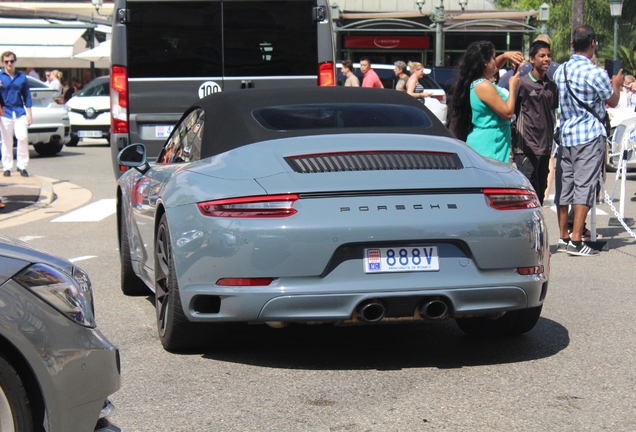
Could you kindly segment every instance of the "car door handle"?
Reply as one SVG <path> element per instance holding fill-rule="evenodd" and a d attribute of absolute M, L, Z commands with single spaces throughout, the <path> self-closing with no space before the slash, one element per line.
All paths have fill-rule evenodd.
<path fill-rule="evenodd" d="M 250 80 L 242 80 L 241 83 L 241 89 L 254 88 L 254 82 Z"/>

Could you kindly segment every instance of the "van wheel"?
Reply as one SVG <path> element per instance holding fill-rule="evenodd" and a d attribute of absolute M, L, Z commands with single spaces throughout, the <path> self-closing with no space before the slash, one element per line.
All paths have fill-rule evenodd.
<path fill-rule="evenodd" d="M 71 138 L 70 142 L 67 143 L 66 146 L 71 147 L 75 147 L 77 146 L 79 141 L 79 137 L 75 136 L 71 136 Z"/>
<path fill-rule="evenodd" d="M 61 152 L 62 148 L 63 148 L 63 144 L 34 144 L 34 148 L 37 153 L 42 156 L 53 156 Z"/>
<path fill-rule="evenodd" d="M 7 361 L 4 357 L 0 356 L 0 431 L 29 431 L 33 430 L 33 423 L 32 414 L 29 408 L 29 401 L 22 381 L 16 371 Z"/>
<path fill-rule="evenodd" d="M 495 319 L 491 319 L 483 317 L 467 318 L 457 318 L 456 323 L 465 334 L 472 336 L 488 337 L 489 336 L 514 336 L 523 334 L 533 329 L 540 317 L 542 305 L 537 307 L 511 311 L 506 312 L 502 317 Z"/>

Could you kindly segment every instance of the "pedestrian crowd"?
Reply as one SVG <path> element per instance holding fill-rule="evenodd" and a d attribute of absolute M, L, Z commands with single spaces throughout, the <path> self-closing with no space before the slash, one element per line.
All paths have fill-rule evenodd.
<path fill-rule="evenodd" d="M 584 25 L 574 30 L 571 41 L 573 53 L 567 63 L 559 64 L 552 59 L 551 40 L 546 34 L 538 36 L 530 46 L 527 63 L 520 52 L 505 52 L 497 56 L 494 45 L 488 41 L 476 41 L 469 45 L 458 65 L 447 125 L 456 138 L 464 141 L 480 155 L 514 166 L 529 179 L 542 206 L 554 183 L 559 229 L 558 250 L 577 256 L 596 256 L 599 252 L 584 242 L 591 235 L 585 226 L 585 219 L 597 196 L 602 174 L 607 140 L 610 136 L 609 119 L 606 107 L 636 109 L 636 79 L 631 75 L 623 76 L 623 70 L 611 75 L 596 64 L 595 54 L 597 42 L 594 28 Z M 421 100 L 429 96 L 419 81 L 424 73 L 423 64 L 415 62 L 406 63 L 397 60 L 394 71 L 397 80 L 395 88 Z M 360 69 L 363 74 L 362 87 L 384 88 L 367 57 L 360 59 Z M 345 85 L 360 86 L 350 60 L 344 60 L 343 73 L 347 78 Z M 513 67 L 503 74 L 501 67 L 507 62 Z"/>

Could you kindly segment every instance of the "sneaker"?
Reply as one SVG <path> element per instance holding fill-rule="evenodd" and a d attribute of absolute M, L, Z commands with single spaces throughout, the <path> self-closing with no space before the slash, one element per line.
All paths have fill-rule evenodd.
<path fill-rule="evenodd" d="M 29 177 L 29 175 L 26 169 L 19 169 L 18 167 L 18 172 L 19 172 L 21 176 L 25 177 Z"/>
<path fill-rule="evenodd" d="M 11 175 L 11 171 L 9 170 L 5 170 L 3 175 L 6 177 L 9 177 Z"/>
<path fill-rule="evenodd" d="M 564 241 L 564 240 L 559 238 L 557 245 L 557 252 L 565 251 L 567 250 L 568 242 Z"/>
<path fill-rule="evenodd" d="M 593 249 L 584 243 L 577 247 L 571 240 L 567 246 L 567 253 L 571 255 L 580 256 L 599 256 L 599 251 Z"/>

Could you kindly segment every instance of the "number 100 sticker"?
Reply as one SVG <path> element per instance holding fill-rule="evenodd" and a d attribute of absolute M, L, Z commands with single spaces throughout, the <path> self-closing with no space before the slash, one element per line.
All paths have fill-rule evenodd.
<path fill-rule="evenodd" d="M 432 271 L 439 271 L 439 258 L 437 246 L 426 246 L 422 247 L 382 248 L 364 249 L 364 271 L 367 273 L 390 272 Z"/>
<path fill-rule="evenodd" d="M 207 81 L 200 85 L 200 86 L 198 90 L 198 94 L 199 98 L 203 98 L 212 94 L 221 92 L 222 90 L 220 85 L 213 81 Z"/>

